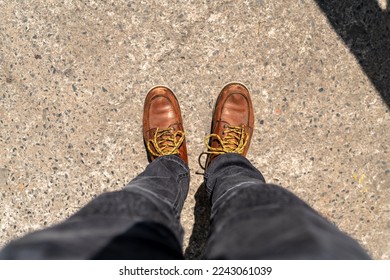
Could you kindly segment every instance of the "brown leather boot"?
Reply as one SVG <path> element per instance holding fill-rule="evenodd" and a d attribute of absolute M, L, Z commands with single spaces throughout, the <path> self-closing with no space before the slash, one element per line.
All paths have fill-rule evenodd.
<path fill-rule="evenodd" d="M 206 169 L 213 159 L 220 154 L 231 153 L 237 153 L 246 156 L 249 148 L 254 126 L 254 116 L 252 104 L 248 90 L 243 84 L 237 83 L 230 83 L 225 86 L 220 93 L 215 106 L 212 123 L 211 134 L 205 138 L 205 142 L 207 149 L 206 154 L 208 154 L 205 167 Z"/>
<path fill-rule="evenodd" d="M 144 141 L 147 151 L 149 161 L 152 161 L 160 156 L 169 155 L 179 155 L 188 165 L 188 160 L 182 118 L 179 104 L 173 92 L 168 87 L 159 86 L 150 90 L 147 95 L 144 103 L 143 124 L 143 133 Z"/>

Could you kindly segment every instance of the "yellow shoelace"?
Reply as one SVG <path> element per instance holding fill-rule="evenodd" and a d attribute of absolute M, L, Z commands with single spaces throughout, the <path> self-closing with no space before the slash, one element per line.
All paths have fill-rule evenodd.
<path fill-rule="evenodd" d="M 147 143 L 147 147 L 149 151 L 152 155 L 157 157 L 160 156 L 180 154 L 179 149 L 185 138 L 185 133 L 179 130 L 174 133 L 173 134 L 174 128 L 172 127 L 165 129 L 161 129 L 157 128 L 152 139 L 149 139 Z"/>
<path fill-rule="evenodd" d="M 202 156 L 206 154 L 211 154 L 218 155 L 228 153 L 243 153 L 249 139 L 249 134 L 245 130 L 245 125 L 239 126 L 235 126 L 225 125 L 224 128 L 225 128 L 222 134 L 223 135 L 222 139 L 218 134 L 211 134 L 207 136 L 204 140 L 204 142 L 207 148 L 207 151 L 200 154 L 198 158 L 198 162 L 200 166 L 203 170 L 206 170 L 206 162 L 204 165 L 202 162 Z M 216 138 L 220 145 L 217 148 L 211 147 L 209 143 L 213 143 L 212 142 L 211 138 Z M 197 174 L 204 175 L 204 173 L 200 172 L 196 172 Z"/>
<path fill-rule="evenodd" d="M 206 137 L 204 141 L 207 148 L 207 151 L 204 153 L 218 155 L 228 153 L 243 153 L 246 146 L 249 138 L 249 134 L 245 130 L 245 125 L 239 126 L 234 126 L 226 125 L 224 130 L 222 139 L 218 134 L 211 134 Z M 220 144 L 219 147 L 212 147 L 208 144 L 213 142 L 209 140 L 214 137 Z"/>

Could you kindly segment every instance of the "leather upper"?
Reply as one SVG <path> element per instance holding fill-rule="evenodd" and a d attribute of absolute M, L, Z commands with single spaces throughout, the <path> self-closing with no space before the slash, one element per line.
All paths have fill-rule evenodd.
<path fill-rule="evenodd" d="M 180 131 L 184 131 L 180 107 L 178 102 L 173 92 L 168 87 L 159 86 L 150 90 L 145 99 L 144 105 L 143 122 L 143 135 L 145 143 L 154 137 L 157 129 L 161 130 L 164 129 L 171 128 L 173 133 Z M 185 140 L 179 147 L 179 155 L 188 165 L 188 159 Z M 153 155 L 148 150 L 148 156 L 151 161 L 158 157 Z M 163 140 L 163 138 L 159 140 Z"/>
<path fill-rule="evenodd" d="M 246 156 L 249 148 L 254 126 L 254 115 L 252 103 L 248 89 L 243 85 L 239 83 L 230 83 L 223 88 L 217 100 L 214 111 L 212 125 L 211 134 L 216 134 L 223 138 L 225 137 L 224 132 L 227 126 L 236 126 L 234 127 L 244 126 L 245 130 L 249 137 L 246 145 L 241 155 Z M 210 138 L 209 146 L 216 148 L 220 145 L 220 142 Z M 207 167 L 213 158 L 214 159 L 216 155 L 209 154 L 206 164 Z"/>

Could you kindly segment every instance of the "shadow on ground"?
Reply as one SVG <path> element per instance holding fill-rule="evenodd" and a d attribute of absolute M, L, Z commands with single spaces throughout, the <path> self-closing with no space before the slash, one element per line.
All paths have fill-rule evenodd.
<path fill-rule="evenodd" d="M 390 23 L 389 0 L 387 3 L 387 10 L 383 10 L 379 5 L 377 0 L 316 0 L 318 5 L 326 15 L 333 28 L 344 41 L 359 62 L 363 70 L 381 95 L 383 100 L 390 109 Z"/>
<path fill-rule="evenodd" d="M 206 243 L 209 232 L 210 216 L 210 212 L 211 208 L 210 201 L 206 192 L 206 188 L 204 182 L 198 189 L 195 195 L 196 204 L 194 210 L 195 221 L 191 237 L 190 236 L 189 244 L 185 251 L 184 255 L 186 259 L 201 259 Z"/>

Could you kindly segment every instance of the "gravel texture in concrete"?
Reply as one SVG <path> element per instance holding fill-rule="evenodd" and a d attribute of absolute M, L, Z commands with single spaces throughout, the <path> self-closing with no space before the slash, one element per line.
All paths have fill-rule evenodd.
<path fill-rule="evenodd" d="M 251 91 L 255 112 L 255 131 L 248 157 L 270 182 L 282 185 L 300 197 L 343 230 L 359 241 L 375 259 L 390 259 L 390 154 L 389 71 L 389 43 L 390 24 L 386 1 L 354 1 L 354 6 L 337 7 L 334 1 L 299 0 L 171 1 L 164 0 L 134 1 L 115 0 L 105 1 L 15 1 L 0 1 L 0 246 L 27 233 L 59 222 L 75 212 L 99 193 L 120 189 L 148 164 L 142 140 L 142 111 L 144 98 L 149 88 L 161 84 L 171 86 L 180 102 L 186 130 L 191 172 L 191 188 L 182 215 L 182 223 L 186 232 L 184 245 L 187 258 L 198 258 L 207 232 L 207 209 L 202 192 L 202 176 L 194 173 L 200 170 L 196 159 L 204 149 L 203 139 L 210 130 L 211 112 L 219 92 L 228 81 L 242 81 Z M 379 22 L 382 33 L 369 28 Z M 362 20 L 355 17 L 355 11 L 366 13 Z"/>

